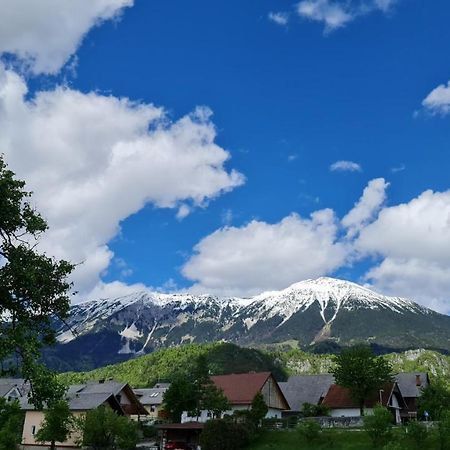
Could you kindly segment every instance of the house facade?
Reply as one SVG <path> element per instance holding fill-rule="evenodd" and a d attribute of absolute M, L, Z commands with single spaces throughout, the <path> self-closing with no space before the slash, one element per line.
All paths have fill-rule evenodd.
<path fill-rule="evenodd" d="M 401 411 L 408 409 L 397 383 L 386 383 L 379 391 L 365 400 L 364 405 L 364 413 L 368 415 L 373 413 L 373 408 L 378 404 L 388 409 L 392 413 L 395 423 L 401 423 Z M 322 404 L 330 408 L 330 415 L 333 417 L 361 417 L 359 405 L 351 398 L 350 390 L 336 384 L 332 384 L 323 400 Z"/>
<path fill-rule="evenodd" d="M 210 378 L 217 388 L 221 389 L 228 400 L 231 408 L 222 415 L 230 415 L 237 411 L 249 410 L 254 397 L 259 393 L 261 393 L 268 407 L 268 412 L 265 418 L 281 418 L 282 412 L 290 408 L 288 403 L 278 383 L 270 372 L 263 372 L 259 373 L 253 373 L 235 374 L 216 376 Z M 209 411 L 203 410 L 198 417 L 191 417 L 185 411 L 182 416 L 182 423 L 197 421 L 202 423 L 207 421 L 213 417 Z"/>
<path fill-rule="evenodd" d="M 147 411 L 149 419 L 154 420 L 158 419 L 162 413 L 162 409 L 163 401 L 164 394 L 170 386 L 170 383 L 158 383 L 152 388 L 133 389 L 134 393 L 140 402 L 144 407 Z"/>
<path fill-rule="evenodd" d="M 147 413 L 136 397 L 128 384 L 101 380 L 103 381 L 69 386 L 66 396 L 70 410 L 75 417 L 79 417 L 83 415 L 87 412 L 101 406 L 105 406 L 110 408 L 121 415 L 146 415 Z M 42 449 L 49 446 L 49 443 L 40 443 L 36 441 L 36 435 L 41 427 L 44 420 L 44 411 L 38 411 L 29 403 L 27 398 L 22 398 L 20 402 L 22 408 L 25 412 L 25 417 L 22 436 L 22 448 L 28 450 Z M 64 443 L 57 443 L 57 449 L 74 449 L 79 448 L 76 443 L 80 436 L 74 432 Z"/>
<path fill-rule="evenodd" d="M 407 410 L 402 410 L 401 414 L 403 420 L 416 419 L 418 415 L 418 402 L 423 390 L 430 385 L 430 380 L 428 374 L 423 372 L 412 372 L 408 373 L 398 373 L 395 378 L 397 382 L 404 399 L 407 406 Z"/>

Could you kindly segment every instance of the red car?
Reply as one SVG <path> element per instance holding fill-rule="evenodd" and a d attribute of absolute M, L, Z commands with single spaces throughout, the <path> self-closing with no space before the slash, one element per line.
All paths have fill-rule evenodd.
<path fill-rule="evenodd" d="M 168 441 L 165 445 L 164 450 L 191 450 L 191 448 L 186 442 L 176 441 Z"/>

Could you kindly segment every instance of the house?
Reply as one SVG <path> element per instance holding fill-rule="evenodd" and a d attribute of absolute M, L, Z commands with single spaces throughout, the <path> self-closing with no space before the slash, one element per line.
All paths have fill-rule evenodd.
<path fill-rule="evenodd" d="M 267 418 L 281 418 L 282 411 L 289 409 L 289 404 L 286 399 L 276 380 L 270 372 L 263 372 L 259 373 L 249 373 L 212 376 L 211 379 L 217 388 L 221 389 L 228 400 L 231 408 L 222 415 L 231 414 L 235 411 L 249 410 L 252 402 L 257 393 L 261 393 L 268 407 Z M 191 421 L 205 422 L 211 418 L 210 411 L 202 411 L 198 417 L 189 417 L 185 411 L 182 416 L 182 423 L 193 422 Z"/>
<path fill-rule="evenodd" d="M 316 405 L 321 403 L 328 391 L 330 387 L 334 382 L 334 377 L 330 374 L 322 374 L 320 375 L 291 376 L 286 382 L 280 382 L 279 385 L 283 393 L 291 408 L 292 413 L 299 412 L 305 403 Z"/>
<path fill-rule="evenodd" d="M 75 385 L 70 386 L 66 394 L 66 398 L 69 404 L 69 407 L 74 416 L 80 416 L 91 410 L 101 406 L 105 406 L 109 407 L 121 415 L 146 415 L 147 413 L 145 409 L 136 397 L 128 384 L 111 381 L 100 380 L 102 381 Z M 22 436 L 22 447 L 25 449 L 35 449 L 44 446 L 35 441 L 35 437 L 44 419 L 44 412 L 35 410 L 33 405 L 29 403 L 27 398 L 23 397 L 20 401 L 22 409 L 25 411 L 25 417 Z M 66 442 L 57 444 L 58 449 L 73 449 L 78 448 L 76 444 L 78 436 L 75 432 Z"/>
<path fill-rule="evenodd" d="M 402 410 L 402 418 L 405 419 L 417 418 L 418 404 L 418 400 L 421 395 L 423 389 L 430 385 L 429 377 L 427 373 L 419 372 L 413 372 L 409 373 L 398 373 L 395 378 L 397 382 L 404 399 L 407 406 L 407 410 Z"/>
<path fill-rule="evenodd" d="M 161 414 L 164 394 L 170 386 L 170 383 L 157 383 L 153 388 L 133 389 L 134 392 L 137 398 L 147 411 L 149 419 L 157 419 Z"/>
<path fill-rule="evenodd" d="M 8 402 L 18 400 L 22 397 L 27 395 L 29 391 L 29 383 L 26 383 L 24 379 L 10 378 L 0 378 L 0 398 L 5 398 Z"/>
<path fill-rule="evenodd" d="M 386 383 L 385 386 L 369 398 L 365 399 L 364 406 L 365 414 L 371 414 L 375 405 L 380 404 L 391 411 L 396 424 L 401 423 L 401 411 L 406 409 L 407 407 L 397 382 Z M 360 412 L 359 405 L 352 398 L 350 394 L 350 390 L 336 384 L 332 384 L 323 400 L 322 404 L 330 408 L 330 413 L 332 417 L 360 417 Z"/>

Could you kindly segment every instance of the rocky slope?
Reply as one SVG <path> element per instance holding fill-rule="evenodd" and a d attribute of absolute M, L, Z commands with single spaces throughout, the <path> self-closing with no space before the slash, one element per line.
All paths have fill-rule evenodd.
<path fill-rule="evenodd" d="M 223 340 L 249 346 L 286 343 L 304 348 L 326 345 L 344 346 L 359 342 L 367 342 L 386 350 L 401 350 L 419 348 L 431 348 L 446 351 L 450 350 L 450 317 L 434 312 L 406 299 L 384 296 L 351 282 L 329 278 L 301 281 L 281 291 L 266 292 L 250 299 L 232 298 L 220 298 L 208 295 L 196 296 L 188 294 L 166 294 L 142 292 L 116 299 L 95 300 L 73 306 L 69 322 L 70 330 L 60 326 L 58 335 L 59 345 L 54 349 L 48 351 L 46 357 L 50 364 L 60 369 L 87 369 L 151 352 L 156 349 L 189 343 L 201 343 Z"/>

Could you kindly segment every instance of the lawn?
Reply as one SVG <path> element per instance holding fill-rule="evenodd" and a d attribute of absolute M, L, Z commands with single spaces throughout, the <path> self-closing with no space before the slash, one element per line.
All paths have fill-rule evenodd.
<path fill-rule="evenodd" d="M 320 440 L 311 444 L 305 443 L 295 431 L 269 431 L 265 432 L 254 442 L 248 448 L 248 450 L 324 450 L 332 449 L 337 450 L 375 450 L 364 431 L 354 430 L 324 430 L 321 434 Z M 386 447 L 393 450 L 414 450 L 418 448 L 411 442 L 404 438 L 402 430 L 395 430 L 392 441 L 399 443 L 397 447 L 392 446 Z M 430 435 L 427 444 L 421 446 L 421 450 L 435 450 L 440 448 Z"/>

